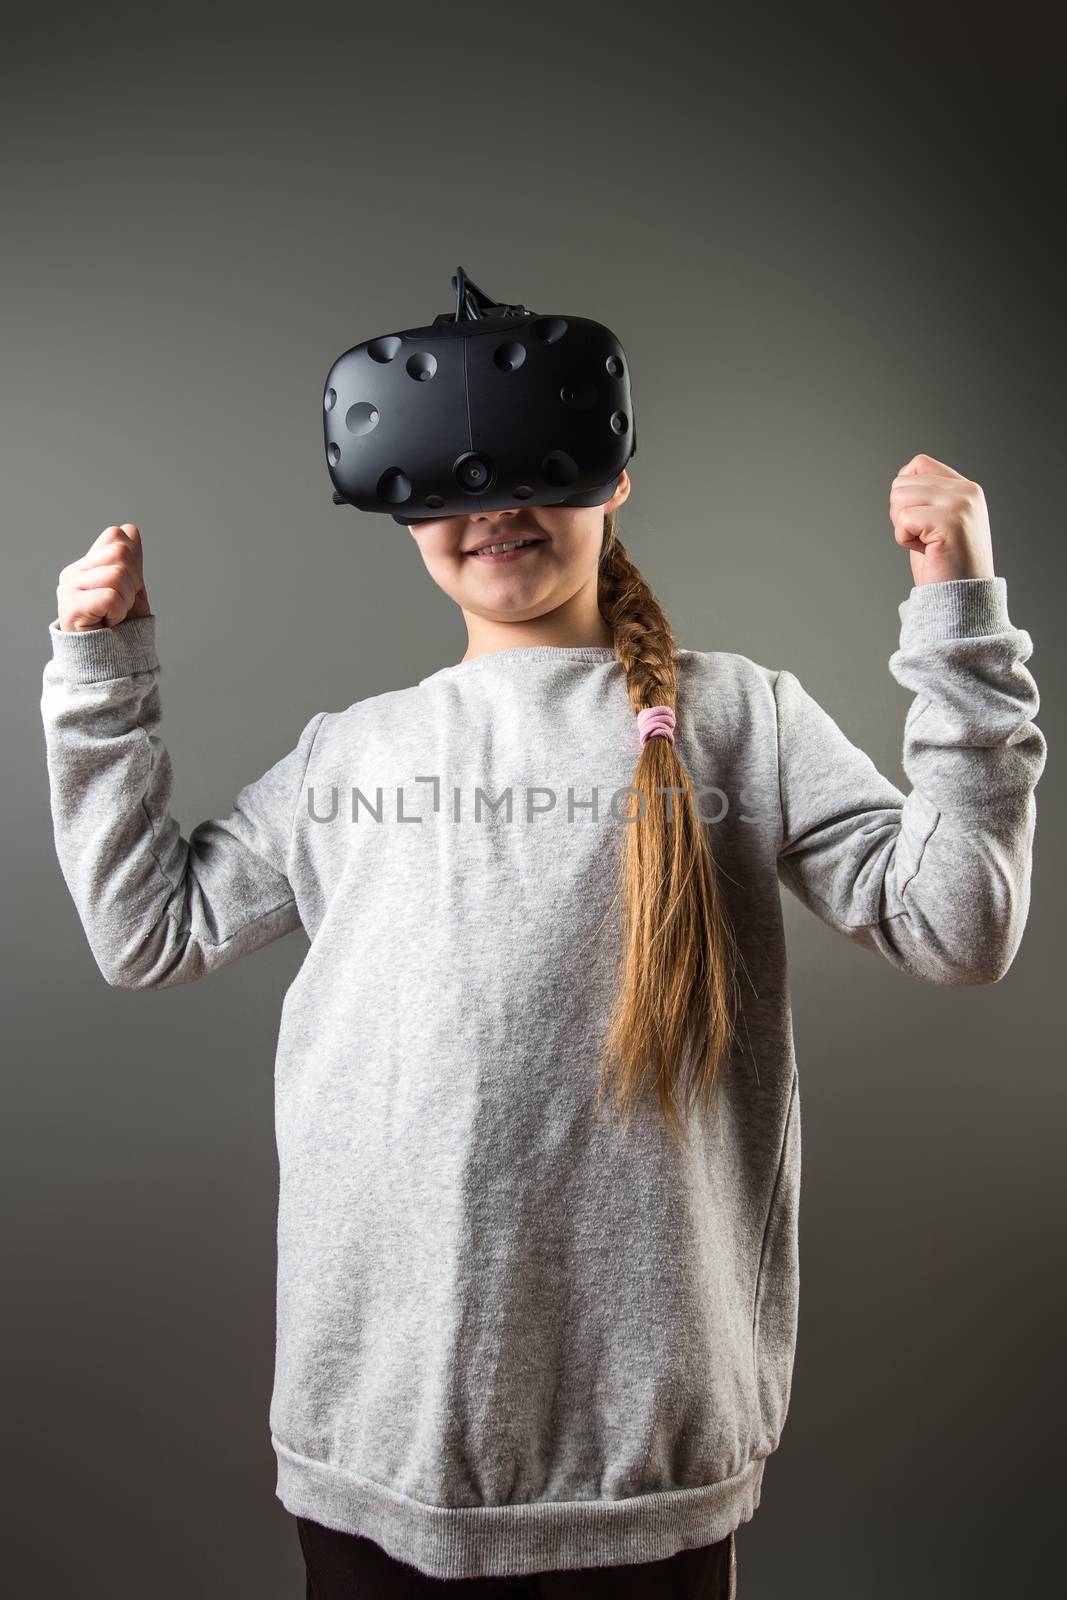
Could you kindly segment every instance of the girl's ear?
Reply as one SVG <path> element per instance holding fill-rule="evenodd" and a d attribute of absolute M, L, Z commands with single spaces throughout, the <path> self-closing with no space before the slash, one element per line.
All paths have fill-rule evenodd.
<path fill-rule="evenodd" d="M 632 485 L 626 468 L 623 468 L 619 483 L 614 493 L 602 510 L 606 513 L 615 509 L 628 499 Z"/>

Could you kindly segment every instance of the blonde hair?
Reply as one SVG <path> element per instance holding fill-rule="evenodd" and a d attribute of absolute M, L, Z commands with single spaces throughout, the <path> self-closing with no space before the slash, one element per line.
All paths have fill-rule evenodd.
<path fill-rule="evenodd" d="M 637 820 L 624 822 L 620 887 L 623 939 L 621 983 L 605 1042 L 596 1106 L 601 1107 L 608 1076 L 616 1073 L 616 1101 L 625 1121 L 639 1093 L 654 1086 L 671 1137 L 678 1143 L 683 1130 L 675 1099 L 681 1093 L 685 1120 L 698 1101 L 705 1113 L 731 1050 L 739 1011 L 737 942 L 724 905 L 707 829 L 697 811 L 691 784 L 676 747 L 667 737 L 653 736 L 643 745 L 632 781 Z M 619 540 L 617 512 L 605 513 L 598 587 L 599 610 L 613 630 L 615 651 L 626 672 L 627 689 L 634 712 L 655 705 L 676 706 L 677 666 L 672 630 L 662 608 Z"/>

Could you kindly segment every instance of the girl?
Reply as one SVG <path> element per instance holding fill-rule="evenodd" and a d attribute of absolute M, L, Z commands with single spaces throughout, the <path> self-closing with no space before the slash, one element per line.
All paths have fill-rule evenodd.
<path fill-rule="evenodd" d="M 797 1327 L 800 1118 L 779 884 L 852 941 L 927 984 L 992 984 L 1011 966 L 1027 919 L 1037 783 L 1046 759 L 1028 634 L 1010 623 L 980 486 L 923 454 L 901 467 L 889 494 L 890 519 L 913 572 L 890 671 L 915 697 L 905 724 L 906 797 L 849 741 L 793 674 L 730 652 L 676 648 L 666 616 L 618 537 L 628 474 L 603 508 L 531 507 L 465 515 L 410 527 L 430 577 L 461 609 L 469 641 L 463 658 L 406 687 L 312 716 L 291 751 L 238 794 L 232 812 L 183 836 L 170 812 L 171 766 L 160 736 L 159 662 L 136 525 L 110 526 L 61 577 L 42 700 L 57 854 L 96 961 L 109 984 L 138 990 L 188 983 L 302 926 L 311 944 L 283 1002 L 275 1079 L 279 1190 L 276 1372 L 269 1416 L 281 1504 L 296 1518 L 312 1597 L 433 1594 L 442 1578 L 486 1596 L 729 1595 L 736 1589 L 735 1530 L 752 1517 L 787 1415 Z"/>

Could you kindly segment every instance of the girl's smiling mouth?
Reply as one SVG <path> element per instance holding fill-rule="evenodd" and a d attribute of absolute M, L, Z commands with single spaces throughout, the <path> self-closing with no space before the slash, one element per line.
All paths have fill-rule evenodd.
<path fill-rule="evenodd" d="M 495 563 L 512 561 L 521 557 L 530 549 L 546 541 L 539 537 L 532 537 L 519 540 L 501 540 L 464 553 L 467 557 L 489 563 Z"/>

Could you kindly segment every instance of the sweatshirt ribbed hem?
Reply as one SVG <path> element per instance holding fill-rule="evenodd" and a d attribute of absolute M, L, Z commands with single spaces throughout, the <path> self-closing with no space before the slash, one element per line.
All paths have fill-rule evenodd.
<path fill-rule="evenodd" d="M 131 676 L 135 673 L 157 670 L 160 666 L 156 650 L 155 614 L 129 619 L 115 625 L 80 631 L 63 632 L 56 618 L 48 625 L 54 659 L 61 665 L 66 681 L 73 683 L 90 683 Z"/>
<path fill-rule="evenodd" d="M 378 1483 L 353 1476 L 289 1450 L 271 1435 L 278 1465 L 277 1497 L 288 1511 L 334 1528 L 371 1538 L 396 1558 L 438 1578 L 520 1575 L 577 1568 L 617 1565 L 664 1560 L 681 1550 L 716 1543 L 752 1517 L 759 1504 L 766 1457 L 753 1458 L 737 1475 L 717 1483 L 610 1500 L 574 1500 L 448 1508 L 420 1502 Z"/>
<path fill-rule="evenodd" d="M 898 606 L 901 623 L 900 646 L 904 648 L 913 643 L 942 639 L 983 636 L 1010 631 L 1011 626 L 1008 615 L 1005 577 L 996 576 L 991 578 L 949 580 L 911 588 L 909 597 Z"/>

